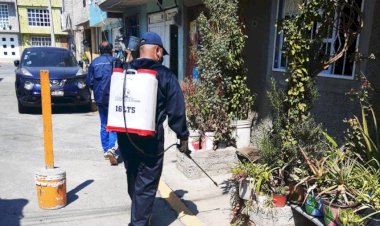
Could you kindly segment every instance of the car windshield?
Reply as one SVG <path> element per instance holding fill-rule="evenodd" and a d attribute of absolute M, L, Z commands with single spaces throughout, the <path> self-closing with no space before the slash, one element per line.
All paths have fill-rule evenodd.
<path fill-rule="evenodd" d="M 73 55 L 69 50 L 63 49 L 46 48 L 42 48 L 40 49 L 29 49 L 24 53 L 22 61 L 22 66 L 31 67 L 72 67 L 77 66 L 77 62 Z"/>

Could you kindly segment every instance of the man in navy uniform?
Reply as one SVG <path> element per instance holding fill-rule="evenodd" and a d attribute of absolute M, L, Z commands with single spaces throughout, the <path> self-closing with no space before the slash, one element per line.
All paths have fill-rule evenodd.
<path fill-rule="evenodd" d="M 148 69 L 157 71 L 158 87 L 156 113 L 156 132 L 154 137 L 144 137 L 133 134 L 117 133 L 117 138 L 120 151 L 123 158 L 127 174 L 128 190 L 129 195 L 132 201 L 130 226 L 145 226 L 149 225 L 156 194 L 163 167 L 164 137 L 163 121 L 168 117 L 168 123 L 171 129 L 177 134 L 177 138 L 181 140 L 179 150 L 185 154 L 189 154 L 187 149 L 189 132 L 187 127 L 186 120 L 184 99 L 182 91 L 174 73 L 162 64 L 163 56 L 167 53 L 163 46 L 160 36 L 153 32 L 147 32 L 142 35 L 140 45 L 140 57 L 132 61 L 129 65 L 130 68 L 136 69 Z"/>
<path fill-rule="evenodd" d="M 117 59 L 112 56 L 112 44 L 105 41 L 100 44 L 99 49 L 101 55 L 92 61 L 90 65 L 86 83 L 93 91 L 95 101 L 97 105 L 98 110 L 100 117 L 100 135 L 103 152 L 105 158 L 110 160 L 111 165 L 116 165 L 118 164 L 117 160 L 116 149 L 115 145 L 117 136 L 115 132 L 110 132 L 106 131 L 107 120 L 108 116 L 108 102 L 103 101 L 103 97 L 104 93 L 108 93 L 109 85 L 112 73 L 113 64 Z"/>

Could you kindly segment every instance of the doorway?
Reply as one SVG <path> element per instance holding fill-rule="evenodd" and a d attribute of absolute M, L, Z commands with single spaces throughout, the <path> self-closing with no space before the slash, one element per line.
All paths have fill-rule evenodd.
<path fill-rule="evenodd" d="M 166 49 L 170 55 L 164 56 L 164 60 L 163 64 L 169 68 L 175 73 L 178 79 L 178 28 L 174 21 L 174 16 L 177 14 L 178 10 L 177 8 L 166 10 L 162 12 L 153 13 L 148 16 L 148 30 L 157 33 L 161 38 L 165 49 Z"/>

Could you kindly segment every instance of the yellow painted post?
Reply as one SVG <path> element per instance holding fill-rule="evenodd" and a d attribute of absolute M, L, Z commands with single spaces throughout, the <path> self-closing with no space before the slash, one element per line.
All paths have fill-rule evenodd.
<path fill-rule="evenodd" d="M 50 169 L 54 168 L 53 144 L 52 133 L 52 119 L 51 112 L 52 114 L 51 101 L 50 81 L 49 78 L 49 71 L 45 70 L 40 70 L 41 92 L 42 111 L 43 121 L 44 138 L 45 158 L 45 164 L 46 168 Z"/>
<path fill-rule="evenodd" d="M 45 168 L 41 170 L 35 174 L 35 180 L 39 207 L 43 209 L 56 209 L 64 207 L 67 203 L 66 184 L 66 171 L 54 167 L 53 145 L 52 134 L 52 116 L 51 97 L 50 86 L 49 71 L 45 70 L 40 70 L 41 96 L 42 110 L 43 124 L 44 138 L 45 160 Z"/>

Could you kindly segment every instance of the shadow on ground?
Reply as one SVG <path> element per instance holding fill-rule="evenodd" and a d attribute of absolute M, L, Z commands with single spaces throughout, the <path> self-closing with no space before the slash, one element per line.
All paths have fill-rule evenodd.
<path fill-rule="evenodd" d="M 90 113 L 93 112 L 85 108 L 77 107 L 67 107 L 57 106 L 53 106 L 52 109 L 52 114 L 67 114 L 86 113 Z M 27 109 L 27 113 L 26 114 L 38 115 L 42 114 L 42 112 L 41 108 L 33 107 L 31 107 Z"/>
<path fill-rule="evenodd" d="M 52 105 L 52 114 L 67 114 L 86 113 L 90 113 L 95 112 L 97 111 L 97 107 L 95 102 L 91 102 L 91 107 L 87 106 L 60 106 Z M 27 109 L 27 113 L 24 114 L 30 114 L 37 115 L 42 114 L 42 110 L 41 107 L 28 107 Z"/>
<path fill-rule="evenodd" d="M 156 198 L 154 204 L 152 218 L 151 222 L 153 226 L 165 226 L 169 225 L 178 219 L 178 215 L 176 211 L 171 207 L 165 199 L 161 198 Z M 195 215 L 199 212 L 196 205 L 191 201 L 185 200 L 181 198 L 188 192 L 183 190 L 177 190 L 173 192 L 170 195 L 169 199 L 171 199 L 171 196 L 176 196 L 180 198 L 181 200 L 191 212 L 185 211 L 184 214 L 189 215 Z"/>
<path fill-rule="evenodd" d="M 0 197 L 0 225 L 19 226 L 20 224 L 20 220 L 24 217 L 23 214 L 23 209 L 27 204 L 29 201 L 25 199 L 1 199 Z"/>
<path fill-rule="evenodd" d="M 229 180 L 231 179 L 227 180 L 226 180 L 219 184 L 220 189 L 222 189 L 223 194 L 227 194 L 230 193 L 231 189 L 234 187 L 234 183 L 233 180 Z"/>
<path fill-rule="evenodd" d="M 178 216 L 177 214 L 169 205 L 163 198 L 156 198 L 154 203 L 152 216 L 151 223 L 152 226 L 167 226 L 169 225 L 176 220 Z"/>
<path fill-rule="evenodd" d="M 67 205 L 71 204 L 73 202 L 79 198 L 79 197 L 76 193 L 83 189 L 95 181 L 91 179 L 92 180 L 87 180 L 84 182 L 80 184 L 76 187 L 67 193 Z"/>
<path fill-rule="evenodd" d="M 191 201 L 190 201 L 183 199 L 184 196 L 187 192 L 188 194 L 188 191 L 182 190 L 177 190 L 173 192 L 181 199 L 181 200 L 191 212 L 195 215 L 199 213 L 199 212 L 196 205 Z M 190 214 L 189 212 L 188 214 Z"/>

